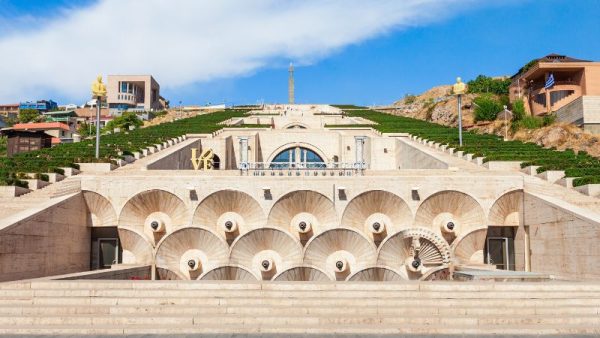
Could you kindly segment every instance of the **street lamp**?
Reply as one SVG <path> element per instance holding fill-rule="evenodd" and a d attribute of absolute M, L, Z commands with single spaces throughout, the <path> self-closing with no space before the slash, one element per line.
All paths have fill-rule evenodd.
<path fill-rule="evenodd" d="M 457 81 L 454 85 L 453 87 L 453 91 L 454 95 L 457 95 L 458 109 L 458 117 L 459 139 L 459 145 L 461 148 L 463 144 L 462 137 L 462 114 L 461 110 L 462 102 L 461 104 L 462 99 L 462 95 L 466 92 L 466 86 L 462 81 L 460 77 L 457 77 Z"/>
<path fill-rule="evenodd" d="M 100 121 L 101 103 L 103 98 L 106 97 L 106 86 L 102 82 L 102 77 L 103 76 L 99 75 L 96 80 L 91 86 L 92 96 L 94 99 L 95 97 L 97 101 L 96 128 L 96 140 L 95 155 L 96 159 L 99 159 L 100 132 Z"/>
<path fill-rule="evenodd" d="M 506 105 L 503 106 L 504 110 L 504 118 L 505 130 L 505 134 L 504 141 L 507 141 L 508 139 L 508 125 L 507 118 L 509 114 L 512 116 L 512 112 L 508 110 Z"/>

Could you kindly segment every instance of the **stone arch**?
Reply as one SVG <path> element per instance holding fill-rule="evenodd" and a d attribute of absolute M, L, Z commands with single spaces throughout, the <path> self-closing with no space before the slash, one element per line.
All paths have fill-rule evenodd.
<path fill-rule="evenodd" d="M 269 213 L 267 225 L 285 229 L 291 233 L 304 244 L 312 237 L 327 229 L 337 225 L 338 216 L 332 200 L 320 193 L 312 190 L 296 190 L 283 195 L 280 199 L 275 202 Z M 301 230 L 300 225 L 304 222 L 305 228 Z"/>
<path fill-rule="evenodd" d="M 398 281 L 407 280 L 403 276 L 386 267 L 371 267 L 358 271 L 348 278 L 348 281 Z"/>
<path fill-rule="evenodd" d="M 227 265 L 215 268 L 209 271 L 198 277 L 199 280 L 229 280 L 252 281 L 257 281 L 256 277 L 249 271 L 242 267 L 238 266 Z"/>
<path fill-rule="evenodd" d="M 323 271 L 335 280 L 346 280 L 349 276 L 362 269 L 375 265 L 376 259 L 376 249 L 374 244 L 367 238 L 355 230 L 347 228 L 338 228 L 328 230 L 314 237 L 307 243 L 304 254 L 304 264 L 316 267 Z"/>
<path fill-rule="evenodd" d="M 384 190 L 370 190 L 362 193 L 353 198 L 346 207 L 341 218 L 341 224 L 355 229 L 364 233 L 378 245 L 387 236 L 412 226 L 413 217 L 412 212 L 406 202 L 401 198 L 395 194 Z"/>
<path fill-rule="evenodd" d="M 150 238 L 155 245 L 165 234 L 170 233 L 188 223 L 188 210 L 184 203 L 180 198 L 173 194 L 163 190 L 154 189 L 141 192 L 129 199 L 124 206 L 119 217 L 118 226 L 135 229 Z"/>
<path fill-rule="evenodd" d="M 278 281 L 331 281 L 331 278 L 325 273 L 319 269 L 315 267 L 307 266 L 296 266 L 288 269 L 282 272 L 275 276 L 273 280 Z"/>
<path fill-rule="evenodd" d="M 179 277 L 179 279 L 195 279 L 205 272 L 220 266 L 227 264 L 229 256 L 229 248 L 225 241 L 209 230 L 196 227 L 185 227 L 178 229 L 164 237 L 157 245 L 155 263 L 157 267 L 171 272 Z"/>
<path fill-rule="evenodd" d="M 514 190 L 506 193 L 499 197 L 494 203 L 490 209 L 488 220 L 488 225 L 501 226 L 518 226 L 523 224 L 523 208 L 524 194 L 522 190 Z"/>
<path fill-rule="evenodd" d="M 117 216 L 114 208 L 111 203 L 107 198 L 96 192 L 83 190 L 82 193 L 84 199 L 88 210 L 90 215 L 91 226 L 95 227 L 116 226 L 117 224 Z"/>
<path fill-rule="evenodd" d="M 484 251 L 487 234 L 487 227 L 482 227 L 472 231 L 457 239 L 452 245 L 455 260 L 457 264 L 484 264 Z"/>
<path fill-rule="evenodd" d="M 258 280 L 270 280 L 281 271 L 287 270 L 291 267 L 300 265 L 302 261 L 302 248 L 298 241 L 288 233 L 280 229 L 266 227 L 252 230 L 236 239 L 233 243 L 230 250 L 230 263 L 236 265 L 243 267 L 247 270 L 252 272 Z"/>
<path fill-rule="evenodd" d="M 309 129 L 309 127 L 307 124 L 299 122 L 293 122 L 284 126 L 283 129 Z"/>
<path fill-rule="evenodd" d="M 406 279 L 419 279 L 428 273 L 429 270 L 449 265 L 451 258 L 450 248 L 446 241 L 431 230 L 424 228 L 410 228 L 395 234 L 387 238 L 381 245 L 378 252 L 377 265 L 389 267 Z M 416 260 L 418 263 L 414 264 Z"/>
<path fill-rule="evenodd" d="M 264 225 L 266 219 L 261 206 L 256 199 L 243 191 L 229 190 L 221 190 L 210 194 L 200 202 L 194 213 L 192 224 L 205 227 L 211 229 L 231 242 L 236 236 L 244 234 L 254 228 Z"/>
<path fill-rule="evenodd" d="M 325 152 L 318 147 L 309 143 L 303 142 L 291 142 L 283 145 L 277 148 L 270 154 L 266 163 L 266 167 L 270 166 L 271 163 L 275 157 L 284 151 L 291 148 L 300 147 L 309 149 L 316 153 L 320 157 L 322 158 L 324 162 L 329 162 L 329 158 L 326 156 Z"/>
<path fill-rule="evenodd" d="M 141 233 L 133 229 L 118 228 L 119 241 L 122 248 L 122 264 L 151 265 L 153 262 L 154 255 L 152 246 L 149 240 Z"/>
<path fill-rule="evenodd" d="M 430 229 L 451 243 L 457 238 L 471 231 L 472 229 L 480 227 L 485 224 L 485 215 L 482 207 L 476 199 L 465 193 L 452 190 L 444 190 L 436 193 L 430 196 L 422 202 L 417 211 L 414 224 L 420 226 Z"/>

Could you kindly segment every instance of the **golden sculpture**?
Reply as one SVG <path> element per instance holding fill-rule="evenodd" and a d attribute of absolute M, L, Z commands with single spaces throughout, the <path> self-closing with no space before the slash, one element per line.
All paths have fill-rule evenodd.
<path fill-rule="evenodd" d="M 466 85 L 463 83 L 461 78 L 459 77 L 458 77 L 456 82 L 453 87 L 453 93 L 456 95 L 461 95 L 465 94 L 466 90 Z"/>
<path fill-rule="evenodd" d="M 94 83 L 92 84 L 91 89 L 93 97 L 97 98 L 99 97 L 100 98 L 105 97 L 107 92 L 105 84 L 102 81 L 102 77 L 103 76 L 99 75 Z"/>
<path fill-rule="evenodd" d="M 213 157 L 214 153 L 212 149 L 207 149 L 201 153 L 200 157 L 197 156 L 197 149 L 192 149 L 192 154 L 191 159 L 194 170 L 204 169 L 205 170 L 212 170 L 214 165 L 213 161 Z"/>

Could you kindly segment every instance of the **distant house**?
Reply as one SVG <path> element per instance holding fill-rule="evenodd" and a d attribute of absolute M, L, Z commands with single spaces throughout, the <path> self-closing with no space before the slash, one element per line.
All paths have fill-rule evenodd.
<path fill-rule="evenodd" d="M 39 100 L 34 102 L 30 101 L 26 102 L 21 102 L 19 106 L 20 111 L 21 110 L 26 109 L 31 109 L 38 110 L 40 113 L 45 112 L 51 111 L 58 110 L 58 104 L 55 102 L 51 100 Z"/>
<path fill-rule="evenodd" d="M 18 117 L 19 109 L 19 105 L 20 104 L 17 103 L 13 104 L 8 104 L 0 105 L 0 115 L 7 117 L 14 118 Z"/>
<path fill-rule="evenodd" d="M 512 102 L 518 99 L 522 99 L 528 112 L 532 115 L 543 115 L 555 113 L 558 121 L 576 124 L 591 132 L 600 133 L 600 62 L 582 60 L 559 54 L 551 54 L 533 61 L 521 70 L 511 78 L 512 82 L 509 89 L 510 98 Z"/>
<path fill-rule="evenodd" d="M 12 128 L 8 128 L 0 130 L 0 134 L 8 138 L 7 147 L 7 156 L 11 157 L 15 154 L 19 153 L 32 151 L 51 147 L 52 143 L 52 136 L 46 133 L 42 130 L 16 130 Z"/>
<path fill-rule="evenodd" d="M 111 115 L 119 114 L 125 111 L 147 112 L 161 110 L 165 109 L 166 100 L 160 96 L 160 86 L 156 80 L 150 75 L 108 75 L 107 80 L 107 100 Z"/>
<path fill-rule="evenodd" d="M 18 131 L 42 131 L 51 136 L 52 138 L 52 144 L 64 143 L 68 143 L 73 142 L 73 134 L 75 133 L 75 129 L 64 123 L 60 122 L 43 122 L 41 123 L 23 123 L 15 124 L 11 129 Z"/>
<path fill-rule="evenodd" d="M 44 117 L 46 122 L 61 122 L 66 124 L 74 131 L 77 127 L 78 123 L 78 117 L 75 110 L 69 110 L 65 111 L 56 111 L 41 113 Z"/>

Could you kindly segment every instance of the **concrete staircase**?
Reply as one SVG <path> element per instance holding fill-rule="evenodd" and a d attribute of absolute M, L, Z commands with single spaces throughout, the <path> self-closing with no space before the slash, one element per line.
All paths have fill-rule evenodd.
<path fill-rule="evenodd" d="M 284 336 L 309 334 L 316 336 L 351 334 L 365 336 L 412 334 L 490 335 L 494 334 L 517 335 L 555 334 L 568 335 L 600 335 L 600 283 L 543 282 L 533 283 L 455 282 L 367 282 L 325 283 L 304 282 L 264 283 L 176 281 L 43 281 L 0 283 L 0 334 L 120 335 L 137 334 L 196 334 L 200 335 L 241 334 L 252 336 Z"/>

